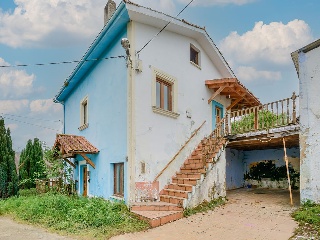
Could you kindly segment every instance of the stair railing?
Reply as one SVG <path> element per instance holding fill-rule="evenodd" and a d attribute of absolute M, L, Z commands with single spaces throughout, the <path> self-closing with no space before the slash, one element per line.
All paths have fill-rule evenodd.
<path fill-rule="evenodd" d="M 217 153 L 215 152 L 221 143 L 224 139 L 225 136 L 228 135 L 229 129 L 228 112 L 225 117 L 220 120 L 220 122 L 216 123 L 216 127 L 215 128 L 210 135 L 202 140 L 202 160 L 204 167 L 209 162 L 213 162 L 210 160 L 214 158 L 213 157 Z"/>

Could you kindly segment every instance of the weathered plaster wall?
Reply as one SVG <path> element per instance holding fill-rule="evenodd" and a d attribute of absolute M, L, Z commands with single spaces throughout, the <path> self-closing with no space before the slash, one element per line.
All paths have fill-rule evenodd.
<path fill-rule="evenodd" d="M 126 159 L 127 153 L 127 71 L 125 59 L 101 60 L 96 64 L 75 89 L 65 102 L 65 133 L 85 136 L 90 142 L 100 150 L 99 154 L 94 155 L 90 155 L 91 160 L 95 163 L 96 167 L 95 169 L 88 165 L 90 172 L 90 181 L 88 184 L 88 196 L 100 196 L 104 198 L 109 198 L 113 193 L 113 163 L 124 162 L 124 168 L 126 173 L 127 165 Z M 121 38 L 126 37 L 127 33 L 125 28 L 118 37 L 117 35 L 114 40 L 102 57 L 115 56 L 122 55 L 124 51 L 120 44 Z M 88 117 L 89 127 L 82 131 L 78 130 L 80 123 L 80 104 L 82 99 L 87 96 L 88 98 Z M 79 181 L 79 194 L 82 190 L 82 177 L 80 173 L 80 167 L 86 162 L 80 162 L 75 171 L 75 179 Z M 127 182 L 127 175 L 125 174 L 125 190 Z M 125 191 L 124 195 L 126 199 L 127 192 Z M 83 160 L 81 156 L 77 160 Z"/>
<path fill-rule="evenodd" d="M 209 59 L 199 43 L 193 39 L 176 34 L 172 32 L 164 31 L 145 48 L 140 54 L 143 66 L 143 72 L 135 75 L 135 117 L 136 147 L 135 151 L 136 159 L 136 182 L 153 181 L 156 176 L 173 157 L 192 134 L 192 132 L 202 124 L 206 119 L 206 123 L 193 141 L 189 143 L 184 151 L 174 162 L 170 167 L 169 171 L 160 177 L 159 182 L 160 191 L 168 181 L 170 181 L 172 176 L 180 167 L 186 158 L 199 143 L 201 139 L 212 131 L 212 106 L 206 102 L 213 93 L 205 85 L 205 80 L 219 78 L 223 77 Z M 180 115 L 177 119 L 172 118 L 152 112 L 152 78 L 153 72 L 152 68 L 156 68 L 176 78 L 178 90 L 177 111 Z M 147 41 L 158 32 L 158 29 L 139 23 L 135 23 L 135 39 L 136 49 L 140 49 L 143 45 Z M 190 42 L 201 51 L 201 69 L 190 63 Z M 219 96 L 214 100 L 225 106 L 229 103 L 229 99 Z M 146 163 L 146 172 L 142 173 L 140 167 L 142 162 Z M 191 118 L 187 117 L 186 111 L 191 112 Z"/>
<path fill-rule="evenodd" d="M 194 188 L 188 202 L 186 203 L 186 207 L 194 207 L 198 205 L 205 200 L 210 201 L 216 198 L 221 197 L 226 197 L 226 180 L 225 182 L 226 176 L 226 151 L 222 149 L 220 153 L 216 163 L 212 165 L 212 168 L 207 171 L 205 178 L 200 180 L 198 184 Z"/>
<path fill-rule="evenodd" d="M 243 187 L 244 182 L 243 179 L 244 174 L 245 170 L 245 166 L 243 162 L 243 159 L 244 155 L 243 151 L 234 149 L 227 148 L 226 151 L 226 184 L 227 190 L 239 188 Z"/>
<path fill-rule="evenodd" d="M 320 109 L 319 105 L 320 101 L 320 63 L 319 59 L 320 53 L 320 48 L 318 47 L 306 53 L 302 52 L 299 53 L 299 74 L 300 102 L 299 106 L 300 116 L 300 144 L 301 166 L 300 190 L 301 196 L 301 201 L 308 199 L 320 203 L 320 122 Z"/>

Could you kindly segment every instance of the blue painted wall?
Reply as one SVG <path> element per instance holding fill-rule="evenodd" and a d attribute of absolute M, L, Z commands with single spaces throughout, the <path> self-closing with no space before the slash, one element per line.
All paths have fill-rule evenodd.
<path fill-rule="evenodd" d="M 222 119 L 224 115 L 224 109 L 223 105 L 218 102 L 217 102 L 213 100 L 212 103 L 212 129 L 213 131 L 216 127 L 216 107 L 219 107 L 221 110 L 220 118 Z"/>
<path fill-rule="evenodd" d="M 245 151 L 243 161 L 244 159 L 245 170 L 249 172 L 249 168 L 250 164 L 256 162 L 266 160 L 271 160 L 275 161 L 276 167 L 280 166 L 285 165 L 284 158 L 284 152 L 283 148 L 279 148 L 281 149 L 273 149 L 261 150 Z M 287 156 L 289 157 L 300 158 L 300 152 L 299 148 L 287 148 Z"/>
<path fill-rule="evenodd" d="M 284 159 L 284 152 L 282 148 L 280 149 L 253 150 L 251 151 L 239 151 L 234 149 L 226 148 L 226 164 L 227 162 L 226 171 L 226 181 L 227 189 L 232 189 L 239 188 L 244 186 L 244 180 L 243 178 L 245 173 L 249 171 L 249 167 L 251 163 L 267 160 L 271 160 L 275 161 L 276 166 L 280 166 L 285 165 Z M 287 156 L 294 158 L 300 158 L 300 152 L 299 148 L 288 148 L 287 151 Z"/>
<path fill-rule="evenodd" d="M 226 181 L 227 189 L 234 189 L 243 187 L 243 179 L 245 168 L 243 161 L 244 154 L 243 151 L 239 151 L 235 149 L 226 148 Z"/>
<path fill-rule="evenodd" d="M 127 178 L 127 164 L 126 160 L 127 154 L 127 71 L 125 59 L 120 59 L 102 60 L 96 63 L 87 73 L 84 78 L 69 95 L 65 102 L 65 132 L 68 134 L 80 135 L 85 137 L 96 147 L 100 150 L 99 154 L 89 156 L 96 166 L 95 170 L 89 165 L 90 175 L 89 191 L 87 195 L 98 196 L 108 199 L 113 195 L 113 163 L 124 162 L 124 189 L 126 190 Z M 105 58 L 111 56 L 123 55 L 124 51 L 120 43 L 121 39 L 127 36 L 127 29 L 126 26 L 122 30 L 114 39 L 100 58 Z M 80 123 L 80 104 L 82 99 L 87 96 L 88 98 L 88 117 L 89 127 L 82 131 L 78 130 Z M 75 170 L 75 180 L 78 180 L 78 189 L 82 188 L 81 178 L 79 178 L 80 163 Z M 78 161 L 83 161 L 82 156 L 77 156 Z M 125 191 L 124 196 L 126 200 L 127 192 Z"/>

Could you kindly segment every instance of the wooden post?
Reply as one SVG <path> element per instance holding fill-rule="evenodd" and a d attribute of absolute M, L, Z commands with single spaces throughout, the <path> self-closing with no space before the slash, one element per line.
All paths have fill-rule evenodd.
<path fill-rule="evenodd" d="M 288 181 L 290 196 L 290 201 L 292 207 L 293 205 L 292 192 L 291 187 L 290 176 L 289 171 L 289 167 L 288 160 L 286 152 L 285 140 L 283 137 L 283 142 L 284 148 L 285 158 L 287 173 Z"/>
<path fill-rule="evenodd" d="M 296 101 L 295 101 L 297 97 L 294 91 L 293 94 L 291 98 L 293 102 L 293 111 L 292 115 L 293 113 L 292 120 L 293 124 L 296 124 Z"/>
<path fill-rule="evenodd" d="M 260 107 L 255 107 L 254 110 L 254 130 L 257 131 L 259 127 L 259 121 L 258 123 L 259 119 L 259 114 L 258 116 L 259 113 L 258 108 Z"/>

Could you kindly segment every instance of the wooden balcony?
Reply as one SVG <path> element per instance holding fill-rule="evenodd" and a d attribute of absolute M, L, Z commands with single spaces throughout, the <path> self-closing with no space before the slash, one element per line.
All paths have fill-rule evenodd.
<path fill-rule="evenodd" d="M 246 108 L 239 110 L 228 112 L 224 118 L 216 125 L 216 128 L 210 136 L 212 138 L 218 138 L 225 137 L 229 140 L 228 147 L 246 150 L 261 149 L 283 147 L 283 138 L 285 139 L 287 147 L 294 147 L 299 146 L 299 118 L 297 115 L 296 108 L 298 97 L 294 92 L 291 97 L 262 105 Z"/>

